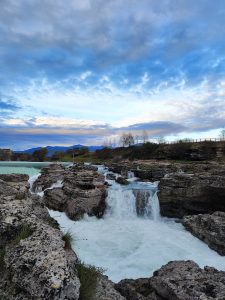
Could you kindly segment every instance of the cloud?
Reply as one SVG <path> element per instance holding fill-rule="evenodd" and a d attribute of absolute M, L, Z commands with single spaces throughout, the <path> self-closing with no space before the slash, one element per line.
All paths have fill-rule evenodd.
<path fill-rule="evenodd" d="M 2 0 L 0 15 L 0 35 L 1 39 L 0 56 L 0 88 L 5 97 L 0 97 L 0 126 L 2 134 L 1 142 L 16 147 L 14 140 L 18 144 L 41 143 L 41 135 L 44 142 L 56 143 L 61 142 L 70 143 L 73 138 L 80 141 L 101 143 L 105 136 L 116 135 L 123 130 L 140 131 L 145 128 L 153 136 L 175 134 L 183 132 L 200 132 L 223 127 L 225 116 L 224 110 L 225 98 L 225 51 L 224 0 L 201 0 L 197 1 L 169 0 L 107 0 L 47 0 L 43 3 L 38 0 Z"/>

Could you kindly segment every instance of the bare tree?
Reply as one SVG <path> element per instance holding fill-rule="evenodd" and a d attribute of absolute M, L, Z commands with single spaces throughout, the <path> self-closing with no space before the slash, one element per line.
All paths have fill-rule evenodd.
<path fill-rule="evenodd" d="M 162 136 L 161 136 L 157 138 L 158 143 L 160 144 L 164 144 L 166 141 L 164 137 Z"/>
<path fill-rule="evenodd" d="M 120 139 L 121 145 L 124 147 L 128 146 L 128 147 L 134 144 L 134 138 L 132 134 L 133 133 L 123 133 Z"/>
<path fill-rule="evenodd" d="M 145 130 L 143 130 L 142 135 L 142 139 L 143 143 L 146 143 L 148 140 L 148 132 Z"/>

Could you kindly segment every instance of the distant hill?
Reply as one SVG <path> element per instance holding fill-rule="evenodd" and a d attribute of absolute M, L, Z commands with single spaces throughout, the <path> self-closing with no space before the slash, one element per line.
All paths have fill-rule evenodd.
<path fill-rule="evenodd" d="M 47 156 L 49 157 L 53 155 L 55 151 L 57 151 L 66 152 L 67 150 L 74 149 L 79 149 L 83 147 L 88 147 L 88 148 L 90 152 L 95 152 L 93 151 L 99 150 L 103 148 L 103 146 L 86 146 L 78 144 L 77 145 L 69 146 L 68 147 L 64 146 L 49 146 L 45 147 L 48 149 L 48 154 Z M 39 150 L 43 147 L 37 147 L 35 148 L 31 148 L 26 150 L 20 151 L 16 151 L 14 152 L 20 153 L 24 153 L 33 154 L 34 151 Z"/>

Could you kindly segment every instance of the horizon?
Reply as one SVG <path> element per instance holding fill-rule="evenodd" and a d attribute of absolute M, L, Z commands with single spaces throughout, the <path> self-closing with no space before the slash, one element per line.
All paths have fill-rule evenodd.
<path fill-rule="evenodd" d="M 187 138 L 196 139 L 217 138 L 225 125 L 225 24 L 225 6 L 223 0 L 187 1 L 164 0 L 160 1 L 152 0 L 137 1 L 133 0 L 80 0 L 74 1 L 48 0 L 42 5 L 36 0 L 22 0 L 18 2 L 11 0 L 3 0 L 1 4 L 0 19 L 0 35 L 1 39 L 0 58 L 1 73 L 0 78 L 0 147 L 21 150 L 42 146 L 103 145 L 106 140 L 118 140 L 122 132 L 131 132 L 135 137 L 146 131 L 150 140 L 162 137 L 169 141 Z"/>

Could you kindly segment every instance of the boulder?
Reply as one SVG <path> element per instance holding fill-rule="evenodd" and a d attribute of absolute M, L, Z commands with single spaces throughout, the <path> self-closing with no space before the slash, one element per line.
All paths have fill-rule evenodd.
<path fill-rule="evenodd" d="M 65 168 L 63 165 L 59 164 L 51 164 L 47 167 L 45 167 L 41 169 L 41 174 L 33 184 L 32 189 L 33 192 L 40 192 L 45 190 L 46 189 L 51 187 L 52 185 L 60 180 L 63 180 L 64 172 L 65 172 Z"/>
<path fill-rule="evenodd" d="M 81 219 L 85 213 L 92 216 L 102 217 L 105 211 L 106 207 L 105 199 L 107 195 L 106 190 L 105 179 L 103 175 L 98 174 L 97 169 L 90 166 L 82 166 L 78 165 L 67 169 L 63 172 L 62 179 L 63 183 L 61 187 L 46 189 L 44 193 L 43 201 L 48 207 L 52 209 L 66 212 L 69 218 L 76 220 Z M 56 177 L 55 180 L 59 180 Z"/>
<path fill-rule="evenodd" d="M 129 183 L 124 177 L 120 176 L 116 178 L 116 182 L 122 185 L 128 185 Z"/>
<path fill-rule="evenodd" d="M 225 238 L 224 240 L 225 234 L 225 212 L 216 212 L 212 214 L 202 214 L 191 216 L 187 216 L 183 218 L 182 222 L 186 229 L 190 231 L 193 235 L 197 237 L 203 241 L 212 249 L 216 251 L 221 255 L 225 256 Z"/>

